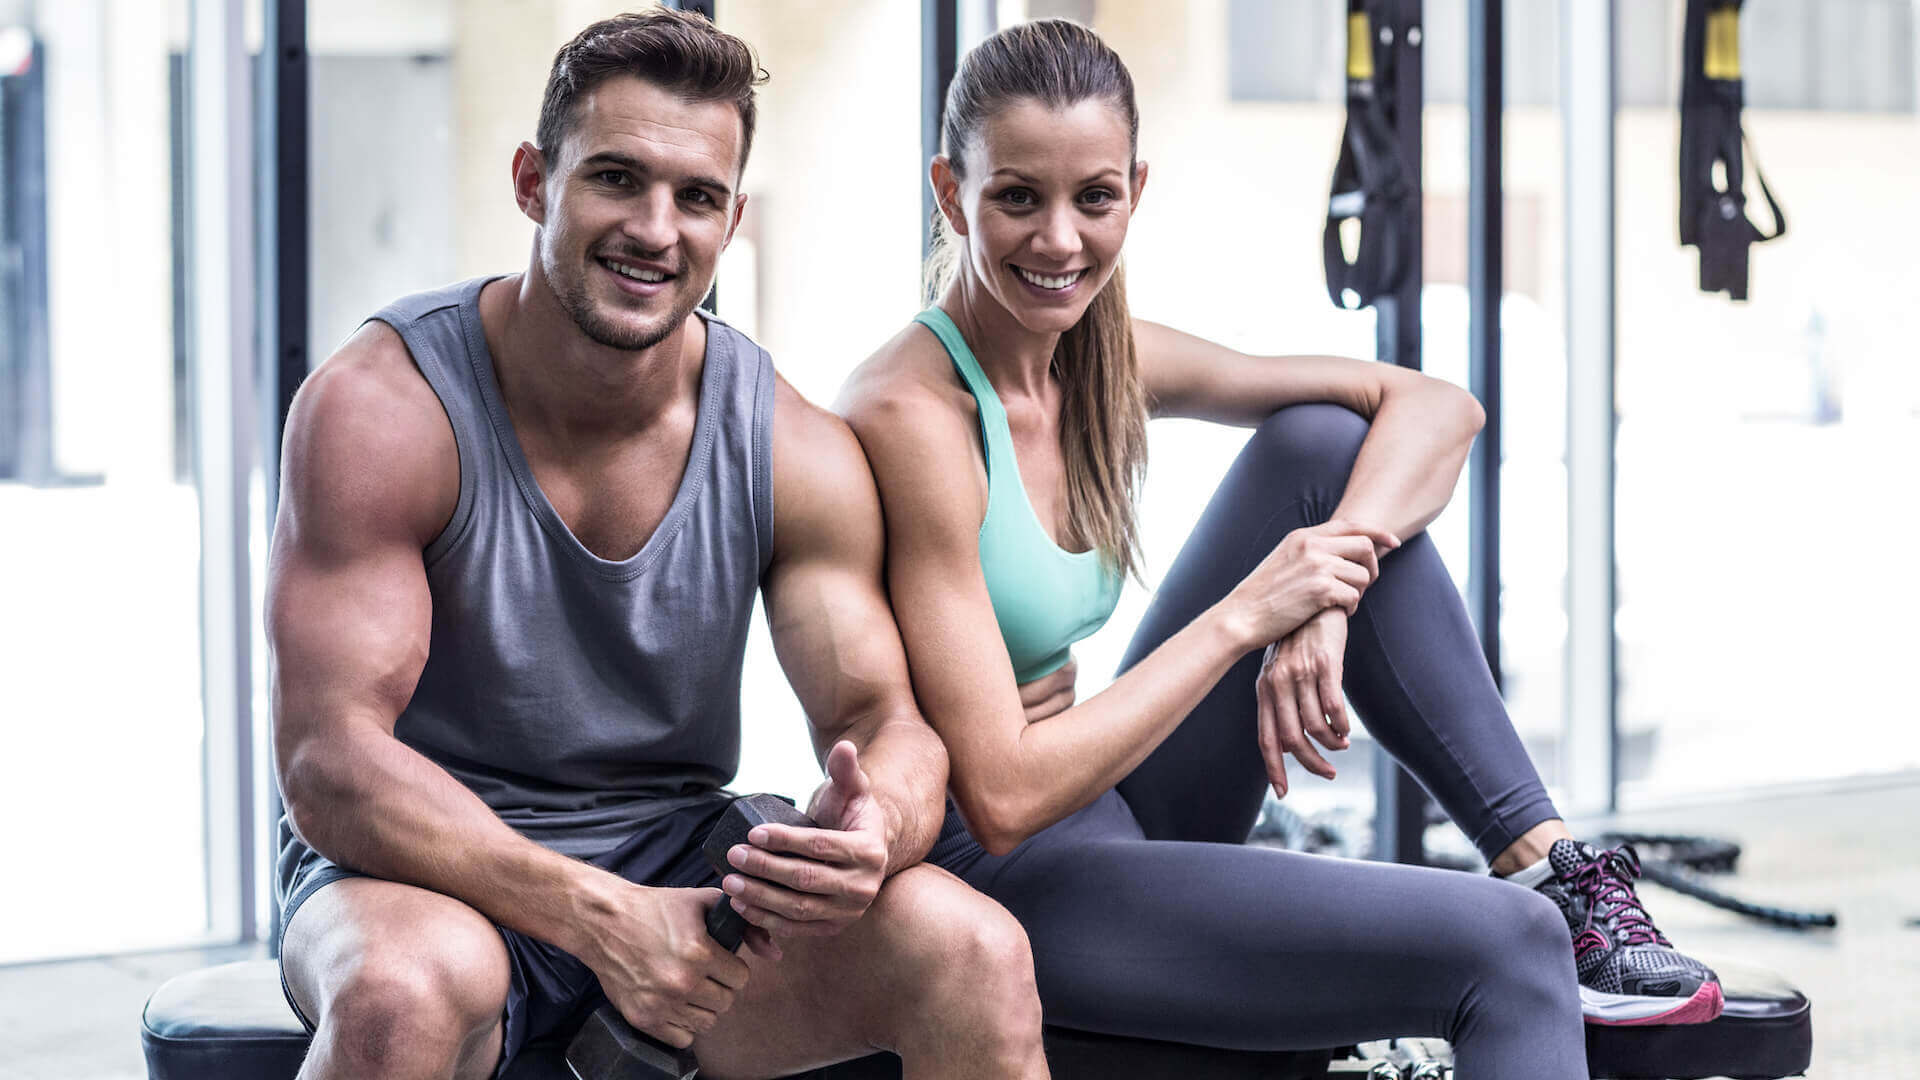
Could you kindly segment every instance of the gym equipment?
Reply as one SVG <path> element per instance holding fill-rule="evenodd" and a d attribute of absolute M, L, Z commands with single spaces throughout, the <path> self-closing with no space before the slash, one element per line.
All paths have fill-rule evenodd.
<path fill-rule="evenodd" d="M 1679 230 L 1681 245 L 1698 247 L 1700 287 L 1703 292 L 1726 292 L 1731 300 L 1747 300 L 1749 246 L 1782 237 L 1788 225 L 1756 162 L 1754 173 L 1774 220 L 1774 232 L 1763 234 L 1746 216 L 1743 149 L 1750 151 L 1739 121 L 1744 98 L 1739 47 L 1739 15 L 1743 0 L 1689 0 L 1686 10 L 1679 160 Z M 1722 169 L 1725 187 L 1715 184 L 1715 165 Z"/>
<path fill-rule="evenodd" d="M 1804 912 L 1751 903 L 1710 887 L 1699 875 L 1703 873 L 1732 873 L 1740 852 L 1737 843 L 1705 837 L 1626 833 L 1606 833 L 1601 835 L 1601 846 L 1611 847 L 1625 844 L 1635 851 L 1644 878 L 1719 908 L 1789 929 L 1830 928 L 1838 925 L 1835 912 Z"/>
<path fill-rule="evenodd" d="M 1394 132 L 1396 98 L 1391 30 L 1383 26 L 1378 37 L 1368 0 L 1348 0 L 1347 119 L 1333 176 L 1323 237 L 1323 252 L 1329 297 L 1336 306 L 1351 309 L 1365 307 L 1399 287 L 1407 269 L 1406 236 L 1411 223 L 1406 214 L 1410 203 L 1417 199 L 1418 183 L 1398 149 Z M 1349 261 L 1340 236 L 1345 222 L 1357 220 L 1360 227 L 1355 256 Z"/>
<path fill-rule="evenodd" d="M 676 1049 L 632 1028 L 611 1003 L 596 1010 L 567 1048 L 566 1063 L 577 1080 L 688 1080 L 698 1074 L 698 1064 L 691 1049 Z M 730 802 L 701 846 L 710 866 L 721 875 L 738 872 L 728 863 L 727 852 L 735 845 L 745 843 L 751 829 L 765 823 L 814 828 L 818 824 L 778 795 L 761 794 L 738 797 Z M 709 935 L 727 951 L 736 951 L 746 935 L 748 923 L 732 906 L 730 897 L 721 897 L 706 914 L 705 924 Z"/>

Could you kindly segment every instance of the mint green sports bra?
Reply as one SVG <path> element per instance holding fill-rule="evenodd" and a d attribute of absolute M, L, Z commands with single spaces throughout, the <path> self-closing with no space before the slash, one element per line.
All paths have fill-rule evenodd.
<path fill-rule="evenodd" d="M 1117 603 L 1122 583 L 1120 576 L 1109 569 L 1098 551 L 1068 552 L 1054 543 L 1031 507 L 1021 478 L 1003 405 L 954 322 L 939 308 L 931 308 L 915 317 L 939 338 L 977 404 L 986 459 L 989 490 L 987 510 L 980 529 L 980 559 L 996 618 L 1019 684 L 1050 674 L 1068 661 L 1072 644 L 1094 633 L 1109 619 Z"/>

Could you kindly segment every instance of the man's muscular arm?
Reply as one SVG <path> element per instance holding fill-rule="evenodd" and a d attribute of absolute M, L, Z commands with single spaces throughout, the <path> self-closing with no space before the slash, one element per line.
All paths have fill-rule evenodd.
<path fill-rule="evenodd" d="M 872 474 L 853 434 L 840 419 L 814 406 L 777 378 L 772 453 L 775 552 L 762 588 L 777 655 L 808 716 L 829 779 L 812 806 L 822 826 L 856 835 L 866 830 L 858 815 L 867 814 L 884 847 L 884 875 L 919 862 L 937 838 L 943 815 L 948 762 L 944 748 L 915 706 L 903 647 L 883 586 L 884 529 Z M 815 888 L 806 876 L 818 873 L 800 860 L 780 860 L 762 847 L 844 867 L 861 856 L 834 848 L 832 838 L 769 827 L 734 863 L 747 873 L 832 898 L 839 883 L 830 876 Z M 777 932 L 806 933 L 799 924 L 815 920 L 829 933 L 857 917 L 865 902 L 842 896 L 819 903 L 763 882 L 728 878 L 727 886 L 743 900 L 750 920 Z"/>
<path fill-rule="evenodd" d="M 288 419 L 280 506 L 268 576 L 267 627 L 271 652 L 275 758 L 290 823 L 304 842 L 341 865 L 457 898 L 501 924 L 566 949 L 594 968 L 628 1019 L 682 1046 L 707 1025 L 746 976 L 744 962 L 716 948 L 701 928 L 700 909 L 719 894 L 706 890 L 648 890 L 529 841 L 504 824 L 471 790 L 393 736 L 396 720 L 413 693 L 430 645 L 431 605 L 421 551 L 448 522 L 461 484 L 456 444 L 447 417 L 392 328 L 371 322 L 303 385 Z M 678 997 L 665 985 L 677 979 L 693 989 Z"/>

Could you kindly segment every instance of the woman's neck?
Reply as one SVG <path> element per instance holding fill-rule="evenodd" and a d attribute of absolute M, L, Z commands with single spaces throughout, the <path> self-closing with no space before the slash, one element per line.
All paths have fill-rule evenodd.
<path fill-rule="evenodd" d="M 962 265 L 937 305 L 953 320 L 1001 398 L 1012 396 L 1044 398 L 1047 393 L 1055 348 L 1060 335 L 1056 332 L 1035 332 L 1025 327 L 994 297 L 983 289 L 969 268 Z"/>

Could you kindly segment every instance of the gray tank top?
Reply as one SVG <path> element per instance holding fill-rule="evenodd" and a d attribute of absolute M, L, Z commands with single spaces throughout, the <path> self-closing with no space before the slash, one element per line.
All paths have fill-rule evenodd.
<path fill-rule="evenodd" d="M 423 552 L 433 607 L 430 651 L 413 697 L 397 721 L 395 736 L 451 773 L 521 834 L 568 855 L 591 858 L 612 848 L 641 822 L 714 794 L 738 770 L 742 662 L 758 584 L 771 558 L 771 425 L 774 383 L 769 355 L 741 333 L 710 317 L 697 417 L 685 471 L 667 514 L 637 554 L 617 563 L 594 555 L 571 533 L 535 481 L 503 402 L 477 310 L 483 278 L 402 299 L 373 316 L 397 330 L 448 414 L 458 445 L 461 489 L 452 519 Z"/>

